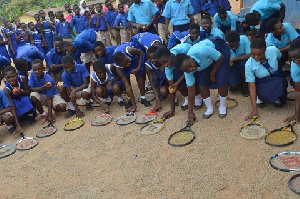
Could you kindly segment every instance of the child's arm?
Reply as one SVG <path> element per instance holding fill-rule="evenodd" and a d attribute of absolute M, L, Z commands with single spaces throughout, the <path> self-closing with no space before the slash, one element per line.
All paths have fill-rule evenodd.
<path fill-rule="evenodd" d="M 109 25 L 108 21 L 105 22 L 106 24 L 107 29 L 109 32 L 112 40 L 116 39 L 115 38 L 111 31 L 110 25 Z"/>
<path fill-rule="evenodd" d="M 163 117 L 168 118 L 169 118 L 175 115 L 175 100 L 176 92 L 171 93 L 170 91 L 169 96 L 170 94 L 170 100 L 171 110 L 167 112 L 166 111 L 163 115 Z M 170 80 L 169 82 L 168 80 L 168 85 L 170 86 L 174 85 L 174 80 Z M 184 78 L 184 75 L 183 76 Z"/>
<path fill-rule="evenodd" d="M 188 120 L 186 121 L 187 125 L 189 123 L 193 124 L 196 119 L 196 117 L 193 111 L 194 104 L 195 98 L 195 83 L 191 86 L 186 87 L 188 88 Z"/>
<path fill-rule="evenodd" d="M 38 25 L 40 30 L 40 32 L 42 39 L 43 45 L 44 43 L 43 47 L 46 48 L 48 47 L 45 39 L 43 31 L 43 27 L 42 24 L 39 23 Z"/>
<path fill-rule="evenodd" d="M 143 53 L 141 50 L 135 48 L 129 47 L 127 47 L 129 53 L 133 55 L 138 55 L 138 67 L 131 72 L 131 74 L 132 74 L 136 75 L 139 71 L 142 63 Z"/>
<path fill-rule="evenodd" d="M 245 117 L 245 120 L 251 119 L 254 116 L 258 116 L 258 110 L 256 102 L 256 86 L 255 82 L 248 82 L 248 86 L 250 94 L 250 99 L 252 106 L 253 109 L 251 113 Z"/>
<path fill-rule="evenodd" d="M 47 121 L 50 123 L 54 123 L 55 121 L 55 120 L 52 116 L 53 98 L 51 97 L 47 97 L 46 104 L 47 102 L 47 107 L 48 111 L 47 116 Z"/>
<path fill-rule="evenodd" d="M 222 53 L 220 57 L 217 61 L 215 61 L 212 67 L 212 69 L 210 73 L 210 80 L 211 82 L 215 82 L 216 81 L 215 76 L 216 72 L 218 71 L 221 66 L 223 62 L 224 57 Z"/>
<path fill-rule="evenodd" d="M 91 83 L 91 97 L 93 100 L 95 102 L 101 106 L 104 112 L 108 113 L 110 110 L 109 106 L 105 103 L 104 103 L 100 100 L 99 99 L 96 95 L 96 82 L 92 80 Z"/>
<path fill-rule="evenodd" d="M 44 90 L 48 90 L 53 86 L 51 85 L 45 84 L 47 85 L 44 85 L 40 87 L 30 87 L 30 91 L 33 92 L 40 92 Z"/>
<path fill-rule="evenodd" d="M 15 38 L 16 38 L 18 44 L 20 44 L 21 32 L 19 36 L 15 30 L 13 30 L 14 34 L 15 34 Z"/>
<path fill-rule="evenodd" d="M 24 89 L 23 89 L 21 94 L 24 95 L 25 95 L 29 96 L 30 94 L 30 87 L 29 87 L 27 79 L 25 77 L 21 77 L 23 82 Z"/>
<path fill-rule="evenodd" d="M 294 82 L 295 88 L 295 111 L 294 115 L 285 119 L 284 121 L 287 122 L 295 121 L 296 123 L 300 121 L 300 82 Z"/>
<path fill-rule="evenodd" d="M 281 7 L 279 11 L 279 14 L 278 21 L 283 22 L 284 16 L 285 18 L 285 13 L 286 9 L 285 4 L 281 3 L 280 6 Z"/>
<path fill-rule="evenodd" d="M 54 24 L 49 21 L 48 20 L 48 25 L 53 29 L 55 29 L 55 22 Z"/>

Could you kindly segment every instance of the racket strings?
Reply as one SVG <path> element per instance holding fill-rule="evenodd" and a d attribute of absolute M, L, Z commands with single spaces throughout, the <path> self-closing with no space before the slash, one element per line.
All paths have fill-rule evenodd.
<path fill-rule="evenodd" d="M 276 167 L 274 168 L 278 168 L 286 170 L 292 170 L 296 169 L 299 170 L 300 168 L 300 154 L 296 153 L 291 153 L 293 154 L 287 153 L 286 154 L 275 156 L 277 157 L 272 158 L 270 162 L 271 164 L 272 165 Z"/>
<path fill-rule="evenodd" d="M 278 145 L 282 145 L 290 143 L 296 140 L 296 134 L 290 130 L 288 129 L 280 129 L 282 130 L 277 130 L 273 131 L 266 136 L 266 142 L 271 144 Z"/>
<path fill-rule="evenodd" d="M 134 122 L 136 120 L 136 116 L 134 115 L 128 115 L 123 117 L 122 117 L 117 120 L 117 124 L 128 124 Z"/>
<path fill-rule="evenodd" d="M 145 115 L 137 117 L 135 122 L 138 124 L 141 123 L 145 123 L 153 121 L 156 117 L 156 115 Z"/>
<path fill-rule="evenodd" d="M 153 134 L 157 133 L 164 127 L 164 123 L 160 122 L 154 122 L 154 123 L 146 125 L 147 126 L 142 127 L 141 132 L 142 130 L 142 134 Z"/>
<path fill-rule="evenodd" d="M 290 188 L 295 192 L 299 194 L 300 194 L 300 175 L 298 174 L 297 174 L 291 178 L 289 182 Z"/>
<path fill-rule="evenodd" d="M 172 135 L 169 140 L 169 143 L 175 145 L 183 145 L 187 143 L 188 143 L 194 139 L 194 135 L 191 131 L 185 130 L 181 130 L 183 131 L 180 131 Z"/>
<path fill-rule="evenodd" d="M 249 124 L 241 129 L 241 135 L 246 138 L 259 138 L 265 136 L 266 132 L 266 129 L 262 126 L 260 124 L 254 123 L 250 123 L 252 124 Z"/>
<path fill-rule="evenodd" d="M 81 127 L 84 123 L 84 121 L 80 120 L 76 119 L 78 120 L 72 121 L 70 122 L 65 125 L 64 129 L 67 130 L 74 130 Z"/>
<path fill-rule="evenodd" d="M 36 139 L 25 139 L 23 140 L 16 145 L 17 149 L 24 149 L 24 150 L 33 148 L 35 146 L 39 143 L 38 142 Z"/>

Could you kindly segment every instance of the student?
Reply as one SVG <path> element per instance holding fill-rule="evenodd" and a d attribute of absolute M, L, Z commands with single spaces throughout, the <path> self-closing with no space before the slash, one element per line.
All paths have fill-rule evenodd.
<path fill-rule="evenodd" d="M 29 66 L 28 71 L 31 70 L 31 65 L 34 60 L 37 59 L 43 60 L 45 57 L 46 56 L 42 53 L 34 46 L 26 44 L 18 48 L 16 58 L 17 59 L 21 58 L 26 60 L 27 61 Z"/>
<path fill-rule="evenodd" d="M 219 29 L 212 26 L 213 24 L 213 23 L 210 16 L 206 15 L 202 17 L 201 22 L 201 26 L 200 31 L 204 31 L 205 38 L 212 37 L 217 37 L 221 38 L 225 40 L 225 37 L 223 32 Z"/>
<path fill-rule="evenodd" d="M 6 36 L 8 40 L 8 52 L 11 58 L 14 60 L 16 59 L 16 53 L 19 45 L 18 44 L 15 36 L 16 34 L 15 35 L 15 30 L 13 30 L 12 25 L 10 21 L 7 21 L 5 25 L 5 26 L 8 30 L 6 34 Z"/>
<path fill-rule="evenodd" d="M 127 20 L 127 13 L 124 12 L 124 8 L 123 4 L 119 4 L 118 7 L 119 12 L 116 18 L 113 26 L 115 29 L 119 29 L 120 33 L 120 42 L 122 43 L 129 42 L 128 33 L 127 29 L 129 28 Z"/>
<path fill-rule="evenodd" d="M 66 13 L 65 14 L 65 18 L 68 23 L 71 23 L 71 20 L 74 14 L 72 10 L 71 9 L 71 8 L 70 4 L 66 3 L 64 6 Z"/>
<path fill-rule="evenodd" d="M 228 44 L 230 48 L 231 58 L 230 72 L 228 78 L 228 85 L 232 91 L 238 90 L 236 89 L 240 87 L 240 83 L 241 85 L 242 83 L 241 92 L 245 97 L 249 96 L 248 86 L 245 80 L 245 66 L 246 62 L 250 57 L 250 42 L 247 36 L 243 35 L 240 35 L 238 32 L 234 31 L 231 31 L 227 32 L 225 37 Z"/>
<path fill-rule="evenodd" d="M 226 105 L 226 101 L 228 93 L 227 79 L 228 79 L 230 60 L 230 52 L 228 44 L 224 40 L 217 37 L 215 38 L 214 37 L 201 41 L 190 48 L 187 54 L 183 54 L 181 53 L 177 54 L 173 61 L 175 66 L 176 67 L 185 73 L 185 77 L 188 88 L 188 118 L 187 123 L 192 122 L 196 119 L 193 109 L 195 92 L 195 82 L 199 87 L 200 93 L 207 108 L 206 112 L 203 114 L 203 118 L 206 119 L 210 118 L 214 112 L 209 89 L 218 89 L 219 99 L 220 99 L 219 116 L 220 119 L 225 118 L 227 114 Z"/>
<path fill-rule="evenodd" d="M 147 49 L 151 46 L 163 44 L 163 39 L 156 34 L 154 34 L 149 32 L 145 32 L 143 33 L 139 33 L 132 37 L 130 40 L 131 45 L 133 45 L 133 47 L 137 48 L 146 52 Z"/>
<path fill-rule="evenodd" d="M 93 20 L 91 16 L 91 13 L 89 11 L 85 11 L 84 15 L 85 19 L 85 23 L 84 21 L 85 25 L 85 29 L 92 28 L 94 29 L 95 27 L 93 23 L 92 24 Z"/>
<path fill-rule="evenodd" d="M 19 76 L 20 75 L 24 76 L 27 80 L 28 81 L 29 81 L 28 76 L 29 66 L 30 68 L 29 62 L 28 62 L 24 59 L 22 58 L 18 58 L 20 59 L 16 59 L 14 62 L 14 64 L 17 70 Z"/>
<path fill-rule="evenodd" d="M 203 35 L 202 37 L 203 32 L 202 32 L 200 37 L 200 27 L 199 25 L 195 23 L 191 23 L 189 29 L 189 34 L 183 38 L 182 37 L 181 42 L 190 44 L 192 46 L 197 43 L 203 39 Z"/>
<path fill-rule="evenodd" d="M 30 44 L 29 41 L 29 33 L 26 28 L 26 24 L 24 23 L 20 23 L 20 29 L 17 29 L 17 36 L 16 38 L 19 43 L 19 46 L 22 46 L 26 44 Z"/>
<path fill-rule="evenodd" d="M 72 42 L 71 33 L 72 33 L 70 24 L 64 17 L 63 12 L 57 12 L 57 16 L 59 20 L 59 22 L 57 22 L 55 28 L 56 36 L 62 37 L 64 41 L 67 41 Z M 75 37 L 75 35 L 72 36 Z"/>
<path fill-rule="evenodd" d="M 164 43 L 166 43 L 167 39 L 166 41 L 166 37 L 165 28 L 166 30 L 165 23 L 165 17 L 162 16 L 163 11 L 165 7 L 165 6 L 162 2 L 162 0 L 156 0 L 155 2 L 158 9 L 157 14 L 156 12 L 156 17 L 155 21 L 157 22 L 158 28 L 157 27 L 159 36 L 163 39 Z"/>
<path fill-rule="evenodd" d="M 91 15 L 91 17 L 92 19 L 94 15 L 98 13 L 95 12 L 95 8 L 94 5 L 90 5 L 88 9 Z"/>
<path fill-rule="evenodd" d="M 52 24 L 50 28 L 52 32 L 53 36 L 52 35 L 53 38 L 56 37 L 55 26 L 56 28 L 56 19 L 55 18 L 56 16 L 53 11 L 49 11 L 48 14 L 49 19 L 49 23 L 51 23 Z"/>
<path fill-rule="evenodd" d="M 250 119 L 254 116 L 258 116 L 258 107 L 263 107 L 265 103 L 274 103 L 275 108 L 279 108 L 284 105 L 286 101 L 287 91 L 287 81 L 285 77 L 278 70 L 278 61 L 281 56 L 279 49 L 273 46 L 266 47 L 266 43 L 264 39 L 260 38 L 257 38 L 251 41 L 251 56 L 246 63 L 245 68 L 246 81 L 248 84 L 250 94 L 250 98 L 253 109 L 249 115 L 245 117 L 245 120 Z"/>
<path fill-rule="evenodd" d="M 112 64 L 105 64 L 100 60 L 98 60 L 93 63 L 93 68 L 94 70 L 91 75 L 91 96 L 94 102 L 95 102 L 101 106 L 105 113 L 110 111 L 109 105 L 110 105 L 114 95 L 118 96 L 118 103 L 121 107 L 124 106 L 124 101 L 122 97 L 122 93 L 124 89 L 124 85 L 122 81 L 120 81 L 120 77 L 116 76 L 116 67 Z M 98 97 L 106 99 L 106 103 L 101 102 Z"/>
<path fill-rule="evenodd" d="M 113 56 L 114 52 L 117 47 L 117 46 L 114 45 L 106 47 L 105 46 L 101 41 L 96 41 L 94 45 L 93 51 L 94 51 L 96 58 L 97 59 L 101 60 L 105 63 L 103 64 L 110 64 L 114 63 Z"/>
<path fill-rule="evenodd" d="M 150 32 L 156 34 L 157 34 L 157 31 L 154 26 L 153 23 L 156 17 L 155 13 L 156 14 L 158 10 L 152 2 L 148 0 L 134 0 L 134 4 L 132 4 L 129 10 L 128 14 L 128 18 L 127 18 L 130 23 L 137 28 L 138 32 L 139 33 L 146 32 Z"/>
<path fill-rule="evenodd" d="M 36 30 L 33 22 L 30 22 L 29 21 L 28 26 L 30 30 L 29 34 L 31 45 L 34 45 L 41 53 L 45 54 L 45 51 L 44 51 L 42 39 L 40 35 L 37 30 Z"/>
<path fill-rule="evenodd" d="M 75 13 L 75 14 L 71 20 L 71 21 L 70 25 L 72 29 L 70 30 L 74 33 L 71 35 L 76 35 L 81 33 L 85 28 L 85 23 L 84 25 L 85 20 L 85 17 L 80 14 L 80 9 L 76 4 L 73 8 L 73 9 Z M 75 32 L 73 32 L 73 27 L 75 28 Z"/>
<path fill-rule="evenodd" d="M 56 85 L 57 85 L 58 82 L 61 81 L 61 76 L 63 72 L 63 66 L 61 61 L 62 57 L 66 55 L 66 54 L 62 52 L 60 48 L 60 43 L 64 40 L 60 37 L 55 37 L 53 40 L 53 44 L 54 48 L 49 51 L 46 55 L 45 59 L 46 63 L 46 65 L 48 68 L 49 69 L 48 72 L 52 77 L 53 78 Z"/>
<path fill-rule="evenodd" d="M 89 11 L 86 6 L 87 6 L 86 3 L 86 1 L 85 0 L 81 0 L 79 6 L 80 10 L 80 14 L 83 15 L 85 15 L 83 14 L 87 11 Z"/>
<path fill-rule="evenodd" d="M 62 98 L 67 102 L 69 109 L 64 118 L 68 118 L 76 114 L 76 117 L 83 117 L 84 113 L 80 110 L 76 102 L 76 99 L 81 98 L 85 99 L 86 103 L 86 110 L 90 111 L 93 109 L 92 104 L 90 100 L 90 86 L 89 88 L 90 75 L 83 64 L 75 64 L 74 60 L 72 56 L 66 55 L 61 59 L 64 69 L 64 73 L 63 71 L 62 77 L 63 85 L 58 87 L 58 89 Z"/>
<path fill-rule="evenodd" d="M 283 20 L 285 16 L 285 6 L 282 2 L 281 0 L 259 0 L 250 8 L 250 13 L 246 14 L 245 19 L 246 23 L 251 26 L 253 26 L 252 32 L 251 33 L 251 37 L 253 38 L 257 37 L 264 38 L 265 33 L 267 33 L 266 23 L 267 23 L 269 19 L 274 18 L 278 19 L 278 21 L 283 22 Z M 260 23 L 260 27 L 257 35 L 254 26 L 259 25 Z"/>
<path fill-rule="evenodd" d="M 42 25 L 41 21 L 40 16 L 39 14 L 35 14 L 34 17 L 34 18 L 36 22 L 34 25 L 36 30 L 40 33 L 42 38 L 44 38 L 43 35 L 44 34 L 41 34 L 40 30 Z"/>
<path fill-rule="evenodd" d="M 64 112 L 66 109 L 66 104 L 64 100 L 60 96 L 57 90 L 56 91 L 55 83 L 52 77 L 44 72 L 44 66 L 42 60 L 36 59 L 32 64 L 32 70 L 28 84 L 30 87 L 31 92 L 30 94 L 31 102 L 41 115 L 41 119 L 39 124 L 43 124 L 47 121 L 50 123 L 56 122 L 52 115 L 52 107 L 58 116 L 59 112 Z M 43 106 L 47 106 L 48 113 L 44 112 Z"/>
<path fill-rule="evenodd" d="M 295 111 L 294 115 L 291 116 L 286 118 L 284 122 L 288 122 L 295 121 L 296 123 L 300 121 L 300 99 L 299 95 L 300 91 L 300 38 L 297 38 L 290 43 L 289 48 L 289 54 L 291 61 L 291 75 L 293 86 L 295 89 Z"/>
<path fill-rule="evenodd" d="M 283 65 L 288 59 L 288 51 L 290 43 L 295 39 L 299 37 L 299 35 L 296 30 L 292 27 L 290 23 L 282 23 L 275 18 L 271 18 L 266 24 L 267 28 L 270 32 L 267 37 L 266 39 L 266 43 L 267 47 L 272 46 L 274 46 L 279 49 L 282 54 L 281 61 L 281 65 Z M 282 66 L 279 67 L 282 68 Z"/>
<path fill-rule="evenodd" d="M 167 44 L 167 48 L 170 49 L 177 45 L 178 44 L 182 43 L 182 40 L 181 39 L 185 38 L 189 35 L 189 31 L 179 32 L 181 31 L 175 31 L 171 33 Z"/>
<path fill-rule="evenodd" d="M 115 20 L 118 14 L 114 9 L 111 2 L 110 1 L 106 1 L 105 5 L 107 6 L 108 10 L 105 15 L 105 19 L 107 30 L 109 31 L 111 40 L 111 43 L 115 45 L 120 45 L 121 42 L 120 37 L 120 31 L 117 29 L 113 28 Z"/>
<path fill-rule="evenodd" d="M 4 90 L 12 106 L 12 113 L 16 113 L 17 114 L 13 116 L 16 117 L 15 122 L 20 123 L 17 121 L 25 121 L 29 120 L 31 125 L 35 124 L 36 123 L 35 116 L 35 111 L 34 107 L 31 102 L 29 95 L 30 95 L 30 88 L 29 88 L 27 79 L 23 76 L 18 75 L 15 68 L 10 66 L 9 66 L 5 68 L 3 72 L 6 80 L 5 85 L 3 90 Z"/>
<path fill-rule="evenodd" d="M 108 10 L 107 5 L 106 7 L 106 2 L 112 2 L 109 0 L 105 0 L 105 2 L 103 6 L 103 9 L 102 10 L 104 14 L 106 14 Z M 117 11 L 117 7 L 116 4 L 113 3 L 112 6 L 113 4 L 113 8 L 116 12 Z"/>
<path fill-rule="evenodd" d="M 119 3 L 123 5 L 124 9 L 124 12 L 127 13 L 128 13 L 129 9 L 128 5 L 125 3 L 129 1 L 124 0 L 120 0 L 120 2 Z"/>
<path fill-rule="evenodd" d="M 128 95 L 130 99 L 126 107 L 128 112 L 137 110 L 136 109 L 136 105 L 130 82 L 130 74 L 132 74 L 136 76 L 136 80 L 140 91 L 141 97 L 141 104 L 142 104 L 146 107 L 150 107 L 151 103 L 146 100 L 145 95 L 145 71 L 144 64 L 142 64 L 143 55 L 142 51 L 136 48 L 131 47 L 129 42 L 122 44 L 115 49 L 115 52 L 113 56 L 115 66 L 117 67 L 116 71 L 118 75 L 121 79 L 124 82 L 127 94 Z"/>
<path fill-rule="evenodd" d="M 21 22 L 19 18 L 15 18 L 13 21 L 15 25 L 15 37 L 17 41 L 18 47 L 21 46 L 20 42 L 21 36 L 21 34 L 20 36 L 22 30 L 21 27 Z"/>
<path fill-rule="evenodd" d="M 44 47 L 46 53 L 52 49 L 53 47 L 52 40 L 53 42 L 53 32 L 51 31 L 55 29 L 55 25 L 54 25 L 50 22 L 46 20 L 46 15 L 45 11 L 41 10 L 40 9 L 39 13 L 41 20 L 42 25 L 42 29 L 41 34 L 43 34 L 46 43 Z"/>
<path fill-rule="evenodd" d="M 102 5 L 100 4 L 96 4 L 96 8 L 97 14 L 96 13 L 93 17 L 93 23 L 95 27 L 95 31 L 97 32 L 97 36 L 96 41 L 100 41 L 104 43 L 105 46 L 110 46 L 111 44 L 111 42 L 109 32 L 108 32 L 106 27 L 105 16 L 102 10 Z"/>
<path fill-rule="evenodd" d="M 6 45 L 8 45 L 9 41 L 8 40 L 4 40 L 4 36 L 3 38 L 2 34 L 0 34 L 0 55 L 1 55 L 7 58 L 8 59 L 10 59 L 10 57 L 7 50 Z"/>
<path fill-rule="evenodd" d="M 241 26 L 237 16 L 230 11 L 226 11 L 226 9 L 222 7 L 220 9 L 219 7 L 218 13 L 215 14 L 213 22 L 215 27 L 220 29 L 224 34 L 228 31 L 230 30 L 232 31 L 236 31 L 240 33 L 244 33 L 243 32 L 242 26 Z"/>

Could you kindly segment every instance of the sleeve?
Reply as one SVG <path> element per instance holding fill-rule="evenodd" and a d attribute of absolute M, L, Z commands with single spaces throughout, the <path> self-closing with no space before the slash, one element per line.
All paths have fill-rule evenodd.
<path fill-rule="evenodd" d="M 169 81 L 174 79 L 173 70 L 174 70 L 173 66 L 172 68 L 165 67 L 165 72 L 167 80 Z"/>
<path fill-rule="evenodd" d="M 115 19 L 113 26 L 120 26 L 118 25 L 120 20 L 119 14 Z"/>
<path fill-rule="evenodd" d="M 291 64 L 291 76 L 294 82 L 300 82 L 300 66 L 299 66 L 293 62 Z"/>
<path fill-rule="evenodd" d="M 245 72 L 246 82 L 255 82 L 255 76 L 254 71 L 251 70 L 251 59 L 250 61 L 251 57 L 250 60 L 249 58 L 245 65 Z"/>
<path fill-rule="evenodd" d="M 266 45 L 267 47 L 272 46 L 274 46 L 274 44 L 271 39 L 272 33 L 268 34 L 268 35 L 266 39 Z"/>
<path fill-rule="evenodd" d="M 219 28 L 218 17 L 219 19 L 218 14 L 217 12 L 214 16 L 213 21 L 214 27 Z"/>
<path fill-rule="evenodd" d="M 189 87 L 195 84 L 195 78 L 194 73 L 196 72 L 192 72 L 188 73 L 184 72 L 186 83 L 188 87 Z"/>
<path fill-rule="evenodd" d="M 32 71 L 30 74 L 29 82 L 28 80 L 28 85 L 31 87 L 35 87 L 35 84 L 33 75 L 34 75 Z"/>
<path fill-rule="evenodd" d="M 187 8 L 187 13 L 188 15 L 192 15 L 194 12 L 194 10 L 192 6 L 190 1 L 188 1 Z"/>
<path fill-rule="evenodd" d="M 4 108 L 11 107 L 10 101 L 9 100 L 6 94 L 3 90 L 1 90 L 2 96 L 2 100 L 3 106 Z"/>
<path fill-rule="evenodd" d="M 231 31 L 236 31 L 236 27 L 237 17 L 232 13 L 230 13 L 229 16 L 230 16 L 231 24 Z"/>
<path fill-rule="evenodd" d="M 90 77 L 90 75 L 85 66 L 84 65 L 80 65 L 82 77 L 84 79 L 88 77 Z"/>
<path fill-rule="evenodd" d="M 71 87 L 69 79 L 67 76 L 66 72 L 63 72 L 62 76 L 61 76 L 63 83 L 63 87 Z"/>
<path fill-rule="evenodd" d="M 132 6 L 129 10 L 127 20 L 135 23 L 136 22 L 135 18 L 133 14 L 133 10 Z"/>
<path fill-rule="evenodd" d="M 220 56 L 221 58 L 221 53 L 217 50 L 214 48 L 210 46 L 206 46 L 205 49 L 205 53 L 206 57 L 215 61 L 219 60 Z"/>
<path fill-rule="evenodd" d="M 160 10 L 154 5 L 156 4 L 152 3 L 152 1 L 149 1 L 150 6 L 149 4 L 151 12 L 151 16 L 155 15 L 158 10 Z"/>
<path fill-rule="evenodd" d="M 71 20 L 70 26 L 73 28 L 75 25 L 75 19 L 73 17 Z"/>
<path fill-rule="evenodd" d="M 251 52 L 250 43 L 249 39 L 245 36 L 244 35 L 243 39 L 245 46 L 245 54 L 250 54 Z"/>
<path fill-rule="evenodd" d="M 165 8 L 162 14 L 163 17 L 170 19 L 171 18 L 171 14 L 170 9 L 171 9 L 170 6 L 170 1 L 168 1 L 165 6 Z"/>
<path fill-rule="evenodd" d="M 50 67 L 53 63 L 52 58 L 51 60 L 52 56 L 50 52 L 52 51 L 50 51 L 46 54 L 45 59 L 47 67 Z"/>
<path fill-rule="evenodd" d="M 292 24 L 287 23 L 286 26 L 286 30 L 288 34 L 288 36 L 289 36 L 291 41 L 292 41 L 297 38 L 299 37 L 299 35 L 295 29 L 290 25 Z"/>

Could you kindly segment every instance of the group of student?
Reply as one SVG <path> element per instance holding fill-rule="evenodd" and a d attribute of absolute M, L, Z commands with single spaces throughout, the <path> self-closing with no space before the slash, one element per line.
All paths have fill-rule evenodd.
<path fill-rule="evenodd" d="M 223 7 L 219 8 L 214 16 L 202 15 L 199 24 L 194 23 L 193 7 L 186 9 L 179 7 L 178 1 L 170 0 L 166 3 L 164 10 L 157 16 L 157 9 L 152 1 L 145 0 L 136 0 L 129 8 L 127 19 L 137 32 L 125 42 L 115 45 L 103 41 L 103 34 L 108 32 L 99 30 L 91 26 L 92 20 L 88 20 L 88 25 L 84 28 L 77 32 L 78 27 L 74 26 L 76 31 L 71 30 L 74 39 L 66 38 L 58 32 L 52 40 L 51 45 L 46 42 L 47 34 L 41 37 L 41 47 L 51 47 L 45 55 L 36 45 L 26 43 L 18 47 L 14 57 L 6 58 L 5 50 L 0 50 L 0 65 L 5 82 L 4 89 L 0 91 L 1 119 L 6 125 L 10 132 L 22 132 L 20 121 L 29 120 L 33 125 L 38 112 L 41 116 L 40 123 L 53 122 L 52 109 L 58 115 L 66 111 L 65 117 L 83 117 L 84 114 L 77 104 L 77 99 L 82 98 L 86 103 L 86 111 L 93 111 L 93 103 L 99 104 L 105 112 L 109 112 L 114 96 L 116 96 L 119 106 L 124 107 L 127 112 L 133 112 L 137 110 L 137 105 L 133 91 L 131 78 L 135 76 L 140 95 L 140 103 L 146 107 L 152 107 L 150 111 L 161 111 L 161 101 L 169 97 L 171 109 L 162 115 L 167 118 L 175 115 L 175 107 L 178 106 L 177 91 L 183 96 L 182 110 L 188 110 L 187 123 L 193 123 L 196 118 L 194 111 L 199 109 L 205 104 L 206 110 L 202 118 L 209 119 L 214 113 L 214 109 L 210 95 L 210 89 L 218 89 L 220 104 L 218 108 L 219 118 L 227 117 L 226 102 L 229 90 L 234 92 L 239 91 L 246 97 L 250 95 L 250 99 L 253 109 L 244 119 L 248 119 L 258 115 L 258 108 L 263 107 L 265 103 L 273 103 L 276 108 L 282 107 L 286 101 L 288 83 L 286 78 L 287 72 L 283 70 L 285 61 L 291 60 L 291 83 L 294 87 L 296 98 L 294 115 L 285 120 L 300 120 L 300 39 L 296 30 L 288 23 L 282 23 L 285 13 L 284 5 L 278 0 L 258 0 L 246 16 L 246 23 L 254 26 L 261 24 L 257 34 L 254 27 L 249 40 L 235 15 Z M 156 28 L 153 23 L 160 14 L 165 17 L 165 25 L 172 24 L 173 32 L 168 34 L 169 29 L 165 27 L 164 35 L 166 40 L 159 36 Z M 72 23 L 76 24 L 77 17 L 81 18 L 79 7 L 74 6 L 74 16 L 68 11 L 66 17 L 62 14 L 59 20 L 70 19 Z M 155 106 L 146 100 L 147 77 L 151 85 L 155 96 Z M 96 8 L 96 27 L 103 25 L 97 16 L 104 18 L 101 5 Z M 0 47 L 11 42 L 12 34 L 6 34 L 7 40 L 0 41 Z M 105 15 L 105 21 L 113 6 L 108 0 L 106 4 L 108 10 Z M 104 38 L 114 39 L 113 31 L 106 26 L 110 35 L 105 35 Z M 190 0 L 181 0 L 180 6 L 191 5 Z M 45 29 L 41 26 L 32 24 L 28 27 L 39 27 L 41 36 Z M 176 23 L 189 19 L 186 24 L 174 24 L 174 16 Z M 13 29 L 11 23 L 7 21 L 5 28 Z M 176 11 L 176 7 L 185 13 L 185 17 Z M 10 66 L 10 58 L 14 60 L 15 67 Z M 127 93 L 128 100 L 123 99 L 122 93 Z M 43 10 L 38 15 L 44 20 Z M 91 9 L 82 12 L 92 14 Z M 141 18 L 150 22 L 140 22 Z M 61 27 L 57 21 L 55 27 Z M 48 111 L 44 111 L 43 106 L 46 106 Z M 44 59 L 47 67 L 46 73 L 45 67 Z M 89 72 L 92 65 L 93 71 Z M 119 9 L 119 15 L 123 11 Z"/>

